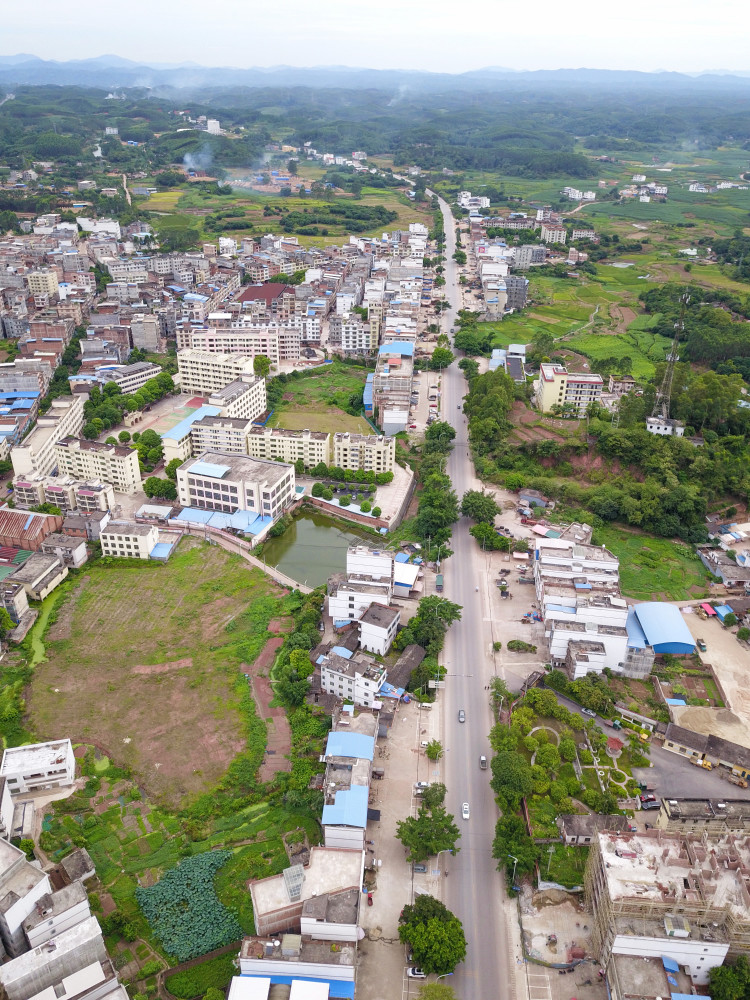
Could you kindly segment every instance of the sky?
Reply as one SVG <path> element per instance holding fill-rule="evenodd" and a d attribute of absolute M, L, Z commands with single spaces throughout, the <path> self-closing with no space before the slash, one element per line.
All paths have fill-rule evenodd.
<path fill-rule="evenodd" d="M 576 4 L 545 0 L 524 4 L 503 0 L 387 0 L 365 3 L 360 0 L 210 0 L 178 0 L 132 0 L 118 5 L 79 0 L 72 6 L 55 0 L 34 0 L 32 17 L 26 4 L 4 4 L 0 37 L 0 54 L 29 53 L 49 60 L 79 59 L 111 54 L 149 64 L 194 62 L 204 66 L 260 67 L 278 65 L 309 66 L 342 65 L 384 69 L 408 69 L 456 73 L 491 66 L 521 70 L 575 68 L 695 72 L 710 70 L 748 70 L 747 45 L 750 11 L 746 0 L 659 0 L 645 8 L 603 0 L 577 0 Z"/>

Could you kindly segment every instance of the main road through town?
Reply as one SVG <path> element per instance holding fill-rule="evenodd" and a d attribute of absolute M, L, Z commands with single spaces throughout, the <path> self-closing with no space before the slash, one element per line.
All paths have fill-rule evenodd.
<path fill-rule="evenodd" d="M 446 904 L 462 921 L 467 940 L 467 958 L 449 981 L 463 1000 L 509 1000 L 515 974 L 515 961 L 510 952 L 503 901 L 505 893 L 504 881 L 490 852 L 498 813 L 489 784 L 491 771 L 479 769 L 479 755 L 490 757 L 488 735 L 492 722 L 487 686 L 494 673 L 489 581 L 482 553 L 469 533 L 470 523 L 463 517 L 454 528 L 451 545 L 454 553 L 444 565 L 444 596 L 462 606 L 462 618 L 448 633 L 443 655 L 447 673 L 445 688 L 440 700 L 442 705 L 448 811 L 453 813 L 461 830 L 460 852 L 446 863 L 449 874 L 444 887 Z M 469 454 L 467 421 L 462 406 L 467 384 L 456 363 L 442 373 L 441 417 L 453 425 L 457 433 L 446 469 L 460 498 L 468 488 L 479 488 Z M 451 310 L 444 314 L 443 331 L 449 331 L 462 304 L 458 268 L 451 256 L 456 248 L 455 221 L 448 205 L 440 199 L 446 235 L 445 292 Z M 461 819 L 462 803 L 469 803 L 470 820 Z M 459 709 L 465 711 L 466 723 L 458 722 Z"/>

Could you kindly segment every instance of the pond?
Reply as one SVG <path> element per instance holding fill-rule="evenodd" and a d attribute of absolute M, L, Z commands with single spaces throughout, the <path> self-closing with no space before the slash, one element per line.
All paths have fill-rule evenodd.
<path fill-rule="evenodd" d="M 344 572 L 346 568 L 346 551 L 350 545 L 364 540 L 376 545 L 375 537 L 367 531 L 359 530 L 355 525 L 345 527 L 339 522 L 325 515 L 306 511 L 294 518 L 292 525 L 280 537 L 269 539 L 264 546 L 263 557 L 268 565 L 277 566 L 279 570 L 301 583 L 314 587 L 324 584 L 332 573 Z"/>

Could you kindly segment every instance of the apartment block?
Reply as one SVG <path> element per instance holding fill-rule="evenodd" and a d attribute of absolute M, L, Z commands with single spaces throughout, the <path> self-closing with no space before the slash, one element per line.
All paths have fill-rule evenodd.
<path fill-rule="evenodd" d="M 0 777 L 5 778 L 13 795 L 22 795 L 48 789 L 71 786 L 75 779 L 75 761 L 71 741 L 66 739 L 5 749 L 0 767 Z"/>
<path fill-rule="evenodd" d="M 243 419 L 247 421 L 253 421 L 259 418 L 267 410 L 266 382 L 264 378 L 253 375 L 244 375 L 210 394 L 207 404 L 220 407 L 221 415 L 225 417 Z"/>
<path fill-rule="evenodd" d="M 59 282 L 56 270 L 42 270 L 33 272 L 28 275 L 28 284 L 29 290 L 32 295 L 46 295 L 51 297 L 59 293 Z"/>
<path fill-rule="evenodd" d="M 80 432 L 84 421 L 84 400 L 79 396 L 54 398 L 49 410 L 38 418 L 36 427 L 24 440 L 10 451 L 15 476 L 27 476 L 33 474 L 47 475 L 57 463 L 56 444 L 68 436 L 75 436 Z"/>
<path fill-rule="evenodd" d="M 111 484 L 97 481 L 81 481 L 65 474 L 56 476 L 17 477 L 14 481 L 14 500 L 17 507 L 28 509 L 44 503 L 50 503 L 60 508 L 63 512 L 75 510 L 89 511 L 96 510 L 110 510 L 114 505 L 114 490 Z"/>
<path fill-rule="evenodd" d="M 303 331 L 297 326 L 276 327 L 269 325 L 255 327 L 242 325 L 228 329 L 194 329 L 177 333 L 178 346 L 213 354 L 234 354 L 252 357 L 263 355 L 269 358 L 272 364 L 277 364 L 282 361 L 299 361 Z"/>
<path fill-rule="evenodd" d="M 111 521 L 100 531 L 100 538 L 103 556 L 122 558 L 134 558 L 144 560 L 149 559 L 158 542 L 159 533 L 156 525 L 149 525 L 126 521 Z"/>
<path fill-rule="evenodd" d="M 182 393 L 207 397 L 244 376 L 254 376 L 253 361 L 251 357 L 239 354 L 224 354 L 193 350 L 183 350 L 178 352 L 177 359 Z"/>
<path fill-rule="evenodd" d="M 542 241 L 546 243 L 553 243 L 566 244 L 567 233 L 564 227 L 550 223 L 542 222 L 540 234 Z"/>
<path fill-rule="evenodd" d="M 138 314 L 131 317 L 131 334 L 134 347 L 156 353 L 162 353 L 166 345 L 161 329 L 158 317 L 150 314 Z"/>
<path fill-rule="evenodd" d="M 344 647 L 335 646 L 320 659 L 321 687 L 323 691 L 344 701 L 349 701 L 355 704 L 370 707 L 378 700 L 380 690 L 386 679 L 386 668 L 375 660 L 353 653 Z"/>
<path fill-rule="evenodd" d="M 522 270 L 527 269 L 533 264 L 543 264 L 546 259 L 546 247 L 538 245 L 524 245 L 515 249 L 514 254 L 514 267 Z"/>
<path fill-rule="evenodd" d="M 359 620 L 360 626 L 360 644 L 362 648 L 378 655 L 385 656 L 389 651 L 397 632 L 400 621 L 400 612 L 398 608 L 392 607 L 386 607 L 374 602 Z"/>
<path fill-rule="evenodd" d="M 243 455 L 248 454 L 248 436 L 252 427 L 252 422 L 244 419 L 219 416 L 205 416 L 191 424 L 190 435 L 191 454 L 200 454 L 209 450 L 226 452 Z"/>
<path fill-rule="evenodd" d="M 539 377 L 534 383 L 534 401 L 539 410 L 546 413 L 556 408 L 566 407 L 579 416 L 584 416 L 589 404 L 600 400 L 603 389 L 602 375 L 578 373 L 569 373 L 566 367 L 557 363 L 541 363 Z"/>
<path fill-rule="evenodd" d="M 22 585 L 26 591 L 27 597 L 37 601 L 43 601 L 67 577 L 69 570 L 64 559 L 57 555 L 47 552 L 42 551 L 34 553 L 5 580 Z M 80 564 L 86 560 L 79 557 Z"/>
<path fill-rule="evenodd" d="M 250 427 L 246 439 L 246 452 L 256 458 L 285 462 L 293 464 L 301 459 L 306 468 L 310 469 L 322 462 L 326 465 L 330 464 L 330 434 L 320 432 L 264 427 Z"/>
<path fill-rule="evenodd" d="M 392 471 L 395 461 L 395 438 L 382 435 L 363 435 L 347 432 L 338 432 L 333 434 L 333 465 L 346 470 L 358 470 L 371 471 L 376 473 Z"/>
<path fill-rule="evenodd" d="M 131 394 L 136 392 L 144 386 L 148 381 L 161 373 L 163 369 L 158 365 L 146 362 L 137 362 L 132 364 L 109 369 L 101 368 L 97 370 L 97 377 L 104 383 L 112 382 L 118 386 L 123 394 Z"/>
<path fill-rule="evenodd" d="M 277 519 L 295 498 L 295 475 L 294 466 L 216 451 L 207 451 L 198 458 L 190 460 L 177 470 L 178 501 L 184 506 L 231 513 L 241 510 L 253 512 L 259 516 Z"/>
<path fill-rule="evenodd" d="M 137 451 L 120 446 L 69 436 L 56 443 L 54 450 L 58 471 L 80 479 L 96 480 L 111 484 L 118 493 L 134 493 L 142 487 L 142 482 Z M 97 505 L 97 509 L 105 509 Z"/>

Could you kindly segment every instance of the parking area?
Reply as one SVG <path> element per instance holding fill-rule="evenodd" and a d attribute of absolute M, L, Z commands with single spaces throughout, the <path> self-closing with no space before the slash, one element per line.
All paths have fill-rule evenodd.
<path fill-rule="evenodd" d="M 391 1000 L 398 995 L 415 997 L 423 981 L 406 978 L 406 951 L 398 937 L 398 919 L 404 905 L 413 901 L 415 894 L 426 891 L 439 898 L 442 890 L 440 874 L 431 866 L 426 874 L 415 874 L 405 860 L 405 850 L 396 838 L 396 825 L 398 821 L 416 813 L 418 799 L 413 795 L 416 781 L 441 781 L 440 765 L 429 762 L 420 746 L 421 742 L 440 737 L 440 717 L 437 709 L 420 710 L 415 702 L 398 705 L 389 737 L 378 740 L 374 763 L 385 770 L 384 779 L 372 783 L 373 800 L 369 805 L 380 812 L 379 821 L 368 824 L 368 838 L 374 842 L 368 845 L 367 864 L 377 861 L 377 872 L 372 905 L 363 907 L 361 923 L 366 935 L 359 945 L 358 995 L 366 1000 Z"/>
<path fill-rule="evenodd" d="M 653 766 L 649 768 L 633 768 L 633 775 L 636 780 L 644 782 L 653 787 L 655 795 L 659 798 L 666 796 L 678 798 L 721 798 L 750 799 L 750 789 L 743 789 L 728 782 L 725 768 L 718 768 L 708 771 L 690 764 L 686 759 L 661 747 L 658 742 L 652 742 L 650 754 L 650 759 Z M 648 822 L 649 812 L 638 814 Z M 655 816 L 656 810 L 650 815 Z"/>

